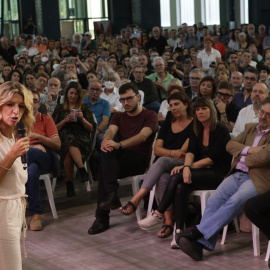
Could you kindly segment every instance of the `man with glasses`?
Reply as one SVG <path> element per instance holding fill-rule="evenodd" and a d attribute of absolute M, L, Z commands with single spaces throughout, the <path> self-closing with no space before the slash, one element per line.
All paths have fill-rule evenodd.
<path fill-rule="evenodd" d="M 243 91 L 236 93 L 234 97 L 232 102 L 241 109 L 251 104 L 251 99 L 250 94 L 251 96 L 252 89 L 257 82 L 258 82 L 258 78 L 259 76 L 258 72 L 255 68 L 251 67 L 250 67 L 246 69 L 245 69 L 243 82 L 244 86 Z"/>
<path fill-rule="evenodd" d="M 126 112 L 119 112 L 115 113 L 105 134 L 101 145 L 101 149 L 103 153 L 99 173 L 99 180 L 97 204 L 96 219 L 91 227 L 88 231 L 89 234 L 97 234 L 109 229 L 109 216 L 110 210 L 116 209 L 120 207 L 121 203 L 117 194 L 118 186 L 117 179 L 133 175 L 143 174 L 148 166 L 150 161 L 153 141 L 158 128 L 158 121 L 157 114 L 151 111 L 144 109 L 139 105 L 140 101 L 140 97 L 137 86 L 132 83 L 126 83 L 119 88 L 120 100 Z"/>
<path fill-rule="evenodd" d="M 232 132 L 232 130 L 236 121 L 239 112 L 239 108 L 234 104 L 231 102 L 233 98 L 234 94 L 233 89 L 233 85 L 227 82 L 223 82 L 219 84 L 219 88 L 217 93 L 217 97 L 215 105 L 217 112 L 218 120 L 224 123 L 224 125 L 228 128 L 229 132 Z"/>
<path fill-rule="evenodd" d="M 247 124 L 244 131 L 238 136 L 228 142 L 226 149 L 234 157 L 232 163 L 230 172 L 226 179 L 224 179 L 217 189 L 210 197 L 199 225 L 192 229 L 176 235 L 176 240 L 181 250 L 194 260 L 198 261 L 202 260 L 203 254 L 203 249 L 213 251 L 217 241 L 219 231 L 236 217 L 243 212 L 245 203 L 249 199 L 265 192 L 269 190 L 270 158 L 270 99 L 268 98 L 263 101 L 260 115 L 259 116 L 259 124 L 255 123 Z"/>
<path fill-rule="evenodd" d="M 137 85 L 138 89 L 143 91 L 144 93 L 144 101 L 143 106 L 147 109 L 153 111 L 157 113 L 159 112 L 160 104 L 157 100 L 158 100 L 157 92 L 156 88 L 151 80 L 144 77 L 145 75 L 145 71 L 143 66 L 135 66 L 133 73 L 134 77 L 133 83 Z"/>
<path fill-rule="evenodd" d="M 192 70 L 191 70 L 189 74 L 190 86 L 188 86 L 185 90 L 186 95 L 192 100 L 197 97 L 197 93 L 198 95 L 200 81 L 203 77 L 203 73 L 200 69 L 196 68 Z"/>
<path fill-rule="evenodd" d="M 27 153 L 28 161 L 28 180 L 26 184 L 26 192 L 28 195 L 28 201 L 30 213 L 31 214 L 30 229 L 34 231 L 38 231 L 42 230 L 41 216 L 40 201 L 40 197 L 39 178 L 41 174 L 51 173 L 54 165 L 53 162 L 53 157 L 51 149 L 56 150 L 60 150 L 61 146 L 61 142 L 59 138 L 58 131 L 52 118 L 48 115 L 39 113 L 38 110 L 41 104 L 40 101 L 40 96 L 38 92 L 33 90 L 33 113 L 35 120 L 33 126 L 29 135 L 30 141 L 30 147 Z"/>
<path fill-rule="evenodd" d="M 92 113 L 95 115 L 97 122 L 97 126 L 96 149 L 99 153 L 100 152 L 100 148 L 103 137 L 108 125 L 109 119 L 111 115 L 110 110 L 110 103 L 106 100 L 100 98 L 100 96 L 102 92 L 102 83 L 98 79 L 94 79 L 89 82 L 89 85 L 88 90 L 89 96 L 85 98 L 84 98 L 83 102 L 87 104 L 91 109 Z"/>
<path fill-rule="evenodd" d="M 233 133 L 237 135 L 244 131 L 245 127 L 246 124 L 249 123 L 253 122 L 258 123 L 259 121 L 259 114 L 263 100 L 267 97 L 269 96 L 269 90 L 267 86 L 263 83 L 258 83 L 254 85 L 251 95 L 251 100 L 252 104 L 244 108 L 240 111 L 233 129 Z"/>

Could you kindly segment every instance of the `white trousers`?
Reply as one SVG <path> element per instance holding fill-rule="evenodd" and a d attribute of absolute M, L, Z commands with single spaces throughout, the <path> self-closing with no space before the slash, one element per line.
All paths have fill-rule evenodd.
<path fill-rule="evenodd" d="M 9 200 L 0 200 L 0 270 L 21 270 L 22 268 L 21 252 L 20 245 L 20 237 L 21 233 L 24 214 L 24 206 L 20 197 L 19 199 Z"/>

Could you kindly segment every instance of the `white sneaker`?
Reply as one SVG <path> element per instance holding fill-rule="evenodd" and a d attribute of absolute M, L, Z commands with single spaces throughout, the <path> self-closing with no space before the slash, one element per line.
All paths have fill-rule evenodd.
<path fill-rule="evenodd" d="M 181 232 L 180 229 L 176 229 L 178 230 L 175 230 L 173 234 L 173 238 L 171 244 L 171 248 L 174 249 L 180 249 L 179 245 L 177 244 L 175 238 L 176 234 L 177 234 Z"/>
<path fill-rule="evenodd" d="M 152 210 L 151 214 L 147 217 L 138 222 L 139 225 L 141 229 L 147 230 L 157 226 L 163 224 L 164 218 L 156 214 L 154 210 Z"/>

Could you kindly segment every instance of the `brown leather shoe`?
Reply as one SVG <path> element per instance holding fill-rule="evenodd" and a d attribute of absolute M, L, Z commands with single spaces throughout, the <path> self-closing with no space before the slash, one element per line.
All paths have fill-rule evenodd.
<path fill-rule="evenodd" d="M 30 225 L 30 229 L 33 231 L 39 231 L 43 229 L 42 227 L 41 216 L 40 214 L 36 214 L 31 217 Z"/>

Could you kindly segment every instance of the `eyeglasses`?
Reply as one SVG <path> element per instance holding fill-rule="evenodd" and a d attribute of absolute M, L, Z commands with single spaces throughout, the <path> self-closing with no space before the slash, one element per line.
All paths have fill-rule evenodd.
<path fill-rule="evenodd" d="M 37 99 L 33 99 L 33 103 L 36 104 L 38 104 L 40 101 Z"/>
<path fill-rule="evenodd" d="M 90 88 L 91 91 L 97 91 L 95 92 L 103 91 L 99 88 Z"/>
<path fill-rule="evenodd" d="M 220 92 L 217 92 L 217 96 L 218 98 L 222 98 L 222 97 L 227 100 L 228 99 L 229 99 L 232 95 Z"/>
<path fill-rule="evenodd" d="M 260 110 L 260 114 L 261 116 L 265 115 L 266 118 L 270 118 L 270 113 L 268 112 L 262 111 L 264 110 Z"/>
<path fill-rule="evenodd" d="M 202 79 L 198 77 L 189 77 L 190 80 L 194 80 L 198 81 Z"/>
<path fill-rule="evenodd" d="M 249 80 L 253 82 L 257 81 L 257 79 L 253 77 L 249 77 L 245 76 L 244 79 L 248 81 Z"/>
<path fill-rule="evenodd" d="M 140 74 L 145 73 L 142 71 L 136 71 L 133 73 Z"/>
<path fill-rule="evenodd" d="M 126 100 L 128 103 L 132 101 L 132 99 L 137 95 L 133 95 L 135 96 L 131 96 L 126 98 L 120 98 L 119 100 L 121 103 L 125 103 Z"/>

